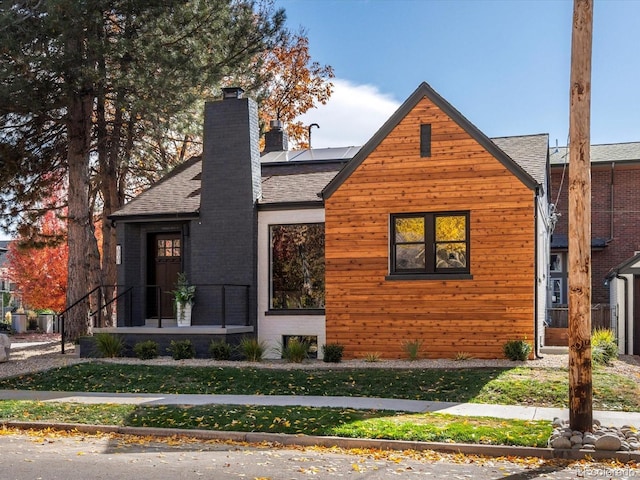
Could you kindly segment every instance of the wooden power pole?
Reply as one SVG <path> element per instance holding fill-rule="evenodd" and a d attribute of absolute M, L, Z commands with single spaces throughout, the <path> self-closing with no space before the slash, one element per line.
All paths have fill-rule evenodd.
<path fill-rule="evenodd" d="M 570 93 L 570 118 L 569 133 L 570 137 L 569 186 L 569 237 L 568 268 L 569 293 L 568 298 L 569 316 L 569 389 L 570 428 L 580 431 L 592 431 L 593 426 L 592 393 L 591 322 L 591 192 L 590 169 L 590 113 L 593 0 L 574 0 L 571 58 Z"/>

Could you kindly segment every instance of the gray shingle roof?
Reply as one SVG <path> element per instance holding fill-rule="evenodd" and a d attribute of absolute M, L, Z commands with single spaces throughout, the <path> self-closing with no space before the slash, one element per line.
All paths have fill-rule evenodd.
<path fill-rule="evenodd" d="M 491 140 L 541 185 L 545 184 L 546 170 L 546 159 L 548 148 L 548 142 L 549 138 L 548 134 L 540 134 L 536 135 L 492 138 Z"/>
<path fill-rule="evenodd" d="M 292 161 L 275 160 L 271 157 L 263 162 L 262 189 L 262 198 L 258 201 L 261 206 L 303 202 L 322 202 L 318 195 L 334 178 L 344 164 L 338 161 L 331 163 L 323 155 L 323 161 L 319 162 L 312 152 L 306 151 L 306 161 L 301 159 L 300 152 L 291 151 L 288 156 Z M 200 206 L 200 193 L 202 164 L 200 157 L 194 157 L 178 167 L 160 181 L 131 201 L 118 211 L 110 216 L 115 219 L 163 216 L 169 218 L 194 215 L 198 213 Z M 537 135 L 495 138 L 493 142 L 540 185 L 544 182 L 546 169 L 546 157 L 548 149 L 548 137 L 545 133 Z M 342 160 L 346 160 L 345 153 L 355 155 L 360 147 L 349 147 L 348 150 L 340 150 Z M 316 170 L 309 168 L 314 163 Z M 334 154 L 339 149 L 332 149 Z M 326 154 L 326 149 L 320 149 Z"/>
<path fill-rule="evenodd" d="M 198 212 L 200 205 L 200 198 L 199 191 L 200 187 L 201 165 L 200 157 L 194 157 L 183 164 L 177 167 L 165 177 L 135 198 L 118 211 L 110 216 L 114 218 L 121 217 L 130 217 L 154 215 L 161 215 L 168 216 L 172 215 L 179 216 Z"/>
<path fill-rule="evenodd" d="M 590 155 L 592 163 L 609 162 L 640 161 L 640 142 L 630 142 L 626 143 L 591 145 Z M 564 147 L 552 147 L 549 149 L 550 153 L 550 161 L 551 165 L 560 165 L 569 162 L 568 149 L 565 145 Z"/>
<path fill-rule="evenodd" d="M 326 172 L 321 172 L 287 175 L 275 175 L 262 178 L 262 197 L 259 202 L 261 204 L 272 204 L 284 202 L 312 202 L 316 201 L 321 202 L 321 198 L 318 195 L 322 190 L 334 177 L 338 171 L 337 170 Z"/>

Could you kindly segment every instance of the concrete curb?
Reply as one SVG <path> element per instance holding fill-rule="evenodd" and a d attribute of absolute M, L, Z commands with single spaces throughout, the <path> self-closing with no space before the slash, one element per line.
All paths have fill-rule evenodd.
<path fill-rule="evenodd" d="M 182 436 L 205 440 L 214 440 L 253 443 L 270 443 L 286 446 L 313 446 L 338 447 L 347 449 L 362 448 L 385 450 L 412 450 L 421 451 L 430 450 L 446 453 L 457 453 L 495 457 L 536 457 L 544 459 L 559 459 L 576 460 L 589 459 L 598 460 L 613 459 L 623 462 L 640 462 L 640 452 L 631 452 L 583 451 L 579 450 L 493 445 L 408 441 L 384 439 L 357 439 L 327 436 L 315 436 L 269 433 L 179 429 L 144 427 L 125 427 L 113 425 L 95 425 L 63 423 L 0 421 L 2 428 L 9 428 L 41 430 L 50 429 L 64 431 L 76 431 L 89 434 L 102 433 L 113 433 L 126 435 L 164 437 Z"/>

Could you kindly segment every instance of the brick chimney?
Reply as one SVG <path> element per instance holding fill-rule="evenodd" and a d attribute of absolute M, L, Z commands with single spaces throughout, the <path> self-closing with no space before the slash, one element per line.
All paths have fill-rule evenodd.
<path fill-rule="evenodd" d="M 193 283 L 210 285 L 230 284 L 250 286 L 249 311 L 250 321 L 255 319 L 256 278 L 257 272 L 257 200 L 261 195 L 261 179 L 258 112 L 257 105 L 252 99 L 243 97 L 243 90 L 239 88 L 224 88 L 221 100 L 209 102 L 205 105 L 199 223 L 191 229 L 192 242 L 191 259 Z M 212 312 L 219 312 L 221 298 L 208 298 L 215 290 L 202 288 L 198 295 L 197 308 Z M 227 316 L 235 313 L 227 311 Z"/>
<path fill-rule="evenodd" d="M 288 136 L 282 127 L 282 123 L 278 120 L 270 120 L 270 130 L 265 133 L 265 146 L 262 154 L 276 151 L 288 151 Z"/>

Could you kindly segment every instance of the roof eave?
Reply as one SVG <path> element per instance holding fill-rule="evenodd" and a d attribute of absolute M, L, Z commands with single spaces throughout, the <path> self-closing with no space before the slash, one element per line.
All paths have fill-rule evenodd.
<path fill-rule="evenodd" d="M 191 220 L 199 217 L 199 212 L 176 212 L 174 213 L 144 214 L 130 214 L 121 215 L 115 214 L 107 217 L 110 221 L 117 222 L 133 223 L 142 222 L 161 222 L 176 221 Z"/>
<path fill-rule="evenodd" d="M 315 209 L 319 209 L 324 208 L 324 201 L 320 199 L 316 201 L 293 201 L 289 202 L 259 203 L 258 206 L 258 210 L 263 211 L 288 210 Z"/>

